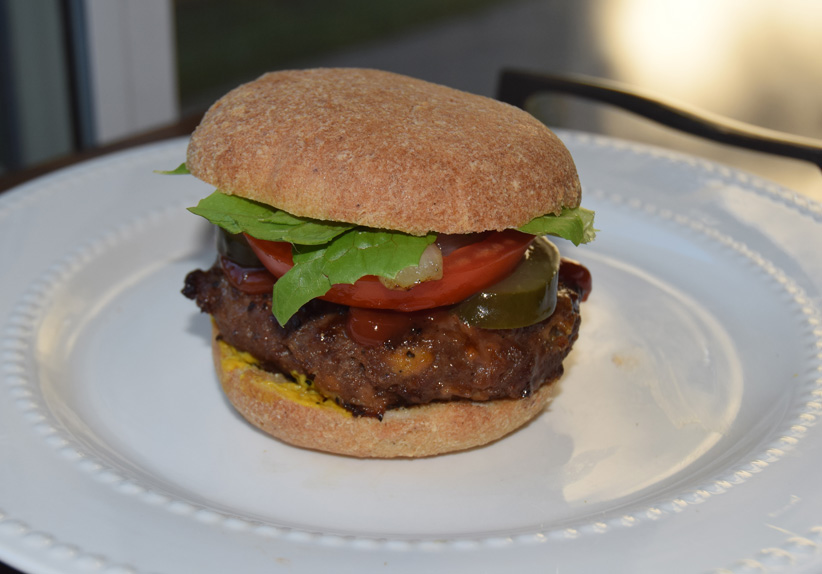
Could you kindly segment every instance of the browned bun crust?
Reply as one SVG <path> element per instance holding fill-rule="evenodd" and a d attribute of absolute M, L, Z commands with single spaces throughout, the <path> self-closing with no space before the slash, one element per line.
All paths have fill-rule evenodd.
<path fill-rule="evenodd" d="M 579 205 L 581 193 L 576 169 L 568 150 L 552 132 L 528 113 L 498 101 L 384 71 L 344 68 L 273 72 L 235 89 L 214 104 L 192 136 L 186 162 L 192 174 L 224 192 L 263 202 L 299 216 L 397 230 L 419 235 L 429 232 L 464 233 L 517 227 L 538 216 Z"/>
<path fill-rule="evenodd" d="M 554 384 L 546 383 L 532 397 L 516 400 L 498 400 L 485 403 L 471 402 L 449 402 L 389 410 L 381 421 L 371 417 L 357 417 L 330 401 L 323 402 L 319 395 L 286 379 L 283 375 L 265 371 L 255 366 L 253 359 L 221 340 L 215 327 L 212 348 L 216 370 L 226 396 L 236 409 L 251 423 L 272 436 L 292 445 L 337 454 L 367 458 L 426 457 L 480 446 L 498 439 L 519 428 L 538 415 L 552 399 Z"/>

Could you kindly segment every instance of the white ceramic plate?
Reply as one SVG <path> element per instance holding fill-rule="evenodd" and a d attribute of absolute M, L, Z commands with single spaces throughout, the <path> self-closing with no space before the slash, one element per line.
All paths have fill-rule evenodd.
<path fill-rule="evenodd" d="M 592 269 L 595 284 L 559 395 L 547 413 L 517 433 L 486 448 L 426 460 L 362 461 L 298 450 L 265 437 L 234 414 L 221 395 L 210 365 L 209 322 L 179 292 L 187 270 L 208 265 L 213 257 L 209 227 L 184 209 L 212 190 L 189 176 L 160 176 L 151 170 L 175 167 L 184 157 L 185 141 L 176 140 L 115 155 L 54 174 L 0 197 L 0 559 L 29 572 L 101 572 L 105 573 L 346 572 L 808 572 L 822 570 L 822 364 L 822 207 L 769 184 L 715 164 L 613 140 L 563 131 L 580 169 L 586 206 L 596 209 L 600 238 L 590 246 L 560 248 Z"/>

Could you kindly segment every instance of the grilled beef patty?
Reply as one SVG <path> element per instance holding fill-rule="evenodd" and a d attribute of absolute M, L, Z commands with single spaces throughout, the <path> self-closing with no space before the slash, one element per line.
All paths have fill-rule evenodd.
<path fill-rule="evenodd" d="M 288 374 L 301 373 L 313 379 L 314 388 L 356 414 L 381 417 L 387 409 L 452 400 L 484 401 L 528 396 L 544 384 L 549 384 L 562 375 L 562 362 L 578 335 L 580 290 L 560 280 L 555 313 L 545 321 L 528 327 L 506 330 L 490 330 L 469 326 L 445 309 L 419 314 L 404 337 L 377 345 L 361 345 L 350 336 L 347 328 L 349 308 L 318 300 L 309 302 L 281 328 L 270 311 L 271 294 L 250 295 L 232 287 L 218 264 L 207 271 L 195 270 L 186 277 L 183 295 L 196 301 L 202 311 L 211 315 L 225 341 L 257 358 L 263 368 Z"/>

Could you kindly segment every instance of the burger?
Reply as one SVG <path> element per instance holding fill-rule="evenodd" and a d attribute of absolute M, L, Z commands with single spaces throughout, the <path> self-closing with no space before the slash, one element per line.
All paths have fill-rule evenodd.
<path fill-rule="evenodd" d="M 536 417 L 550 401 L 566 357 L 579 333 L 580 305 L 590 290 L 590 275 L 581 264 L 562 258 L 546 234 L 580 244 L 594 239 L 593 213 L 580 207 L 581 189 L 573 159 L 555 134 L 528 113 L 498 101 L 392 73 L 362 69 L 311 69 L 269 73 L 228 93 L 209 109 L 190 139 L 185 163 L 174 173 L 190 173 L 217 189 L 191 210 L 219 227 L 216 262 L 209 270 L 196 270 L 187 275 L 182 293 L 212 317 L 214 366 L 228 401 L 253 425 L 290 445 L 356 457 L 425 457 L 477 447 L 498 440 Z"/>

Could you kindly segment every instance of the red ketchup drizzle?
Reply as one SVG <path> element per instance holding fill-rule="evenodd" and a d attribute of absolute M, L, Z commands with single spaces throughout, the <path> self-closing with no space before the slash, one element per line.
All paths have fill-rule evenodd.
<path fill-rule="evenodd" d="M 349 311 L 346 329 L 349 336 L 358 343 L 367 346 L 377 346 L 406 331 L 410 328 L 411 320 L 408 313 L 360 308 L 350 307 Z"/>
<path fill-rule="evenodd" d="M 274 283 L 274 277 L 266 268 L 251 268 L 242 266 L 224 256 L 220 256 L 220 262 L 221 266 L 229 282 L 236 288 L 243 292 L 251 294 L 270 293 Z"/>
<path fill-rule="evenodd" d="M 412 312 L 407 312 L 350 307 L 346 326 L 346 330 L 349 336 L 358 343 L 367 346 L 377 346 L 403 335 L 413 328 L 428 322 L 435 321 L 448 311 L 438 308 Z"/>
<path fill-rule="evenodd" d="M 592 289 L 592 278 L 589 270 L 577 261 L 565 258 L 562 258 L 559 270 L 559 277 L 562 282 L 569 286 L 577 286 L 582 292 L 581 300 L 586 301 Z"/>

